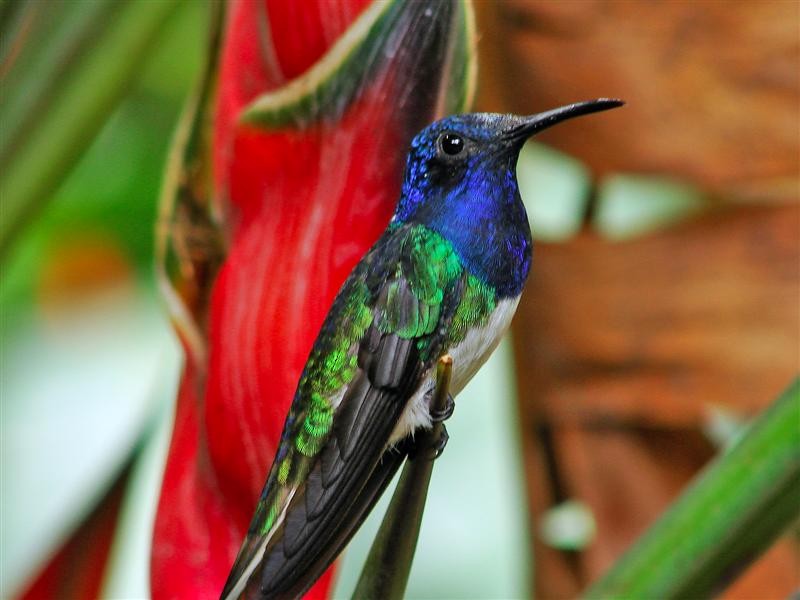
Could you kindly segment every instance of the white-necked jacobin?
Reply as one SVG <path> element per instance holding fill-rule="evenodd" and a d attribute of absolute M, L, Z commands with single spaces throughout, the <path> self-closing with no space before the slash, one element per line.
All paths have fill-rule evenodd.
<path fill-rule="evenodd" d="M 484 113 L 451 116 L 431 124 L 412 140 L 399 202 L 386 231 L 359 262 L 341 288 L 323 324 L 301 376 L 284 428 L 281 441 L 246 537 L 222 593 L 223 598 L 285 599 L 302 596 L 349 541 L 413 446 L 413 431 L 450 416 L 452 400 L 444 414 L 431 414 L 429 406 L 438 358 L 448 352 L 453 358 L 451 393 L 457 394 L 493 351 L 513 317 L 530 269 L 532 253 L 531 232 L 516 180 L 516 162 L 524 141 L 537 132 L 566 119 L 620 106 L 619 100 L 601 99 L 573 104 L 527 117 Z"/>

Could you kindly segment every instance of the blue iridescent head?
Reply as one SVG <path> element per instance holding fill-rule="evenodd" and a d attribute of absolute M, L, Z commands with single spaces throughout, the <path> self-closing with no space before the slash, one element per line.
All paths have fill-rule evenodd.
<path fill-rule="evenodd" d="M 620 106 L 620 100 L 600 99 L 566 106 L 527 117 L 486 113 L 455 115 L 433 123 L 415 137 L 410 148 L 401 196 L 392 223 L 419 223 L 436 231 L 451 242 L 468 270 L 483 281 L 495 287 L 500 296 L 515 296 L 520 293 L 529 272 L 531 256 L 531 237 L 526 213 L 519 194 L 515 169 L 518 156 L 525 141 L 536 133 L 566 119 Z"/>

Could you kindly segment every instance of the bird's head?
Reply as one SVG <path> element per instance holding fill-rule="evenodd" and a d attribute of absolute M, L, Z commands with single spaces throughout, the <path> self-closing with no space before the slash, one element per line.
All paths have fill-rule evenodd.
<path fill-rule="evenodd" d="M 391 226 L 407 223 L 423 225 L 448 240 L 469 272 L 494 288 L 499 297 L 512 297 L 520 293 L 527 277 L 532 256 L 532 241 L 526 213 L 520 197 L 515 170 L 518 155 L 525 141 L 538 132 L 566 119 L 620 106 L 620 100 L 600 99 L 566 106 L 527 117 L 511 115 L 480 113 L 451 116 L 434 123 L 418 134 L 411 143 L 401 195 Z"/>
<path fill-rule="evenodd" d="M 487 113 L 474 113 L 451 116 L 435 122 L 423 130 L 413 139 L 408 157 L 402 192 L 395 219 L 401 221 L 415 220 L 416 215 L 425 223 L 425 214 L 436 207 L 438 213 L 449 208 L 447 204 L 465 201 L 476 195 L 504 195 L 512 195 L 507 200 L 512 201 L 517 193 L 515 167 L 520 150 L 526 140 L 538 132 L 567 119 L 620 106 L 623 102 L 613 99 L 598 99 L 572 104 L 530 116 Z M 505 198 L 497 198 L 501 203 Z"/>

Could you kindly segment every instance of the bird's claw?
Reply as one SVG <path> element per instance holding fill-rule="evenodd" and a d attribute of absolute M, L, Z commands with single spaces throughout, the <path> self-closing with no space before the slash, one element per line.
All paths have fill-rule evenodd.
<path fill-rule="evenodd" d="M 440 410 L 431 410 L 430 415 L 432 422 L 435 423 L 443 422 L 451 417 L 455 408 L 455 403 L 452 395 L 448 394 L 444 408 Z"/>
<path fill-rule="evenodd" d="M 442 423 L 438 437 L 429 444 L 422 443 L 422 439 L 417 439 L 409 453 L 409 458 L 413 460 L 421 456 L 431 460 L 435 460 L 441 456 L 449 440 L 449 435 L 444 425 Z"/>
<path fill-rule="evenodd" d="M 440 434 L 437 440 L 435 440 L 431 447 L 433 453 L 432 460 L 438 459 L 442 454 L 449 440 L 449 435 L 446 428 L 443 423 L 441 426 Z M 452 409 L 450 412 L 452 413 Z"/>

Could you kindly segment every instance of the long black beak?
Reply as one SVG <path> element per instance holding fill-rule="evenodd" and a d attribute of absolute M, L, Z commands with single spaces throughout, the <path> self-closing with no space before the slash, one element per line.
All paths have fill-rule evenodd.
<path fill-rule="evenodd" d="M 624 105 L 623 101 L 616 99 L 601 98 L 593 100 L 575 103 L 526 117 L 517 117 L 518 121 L 504 132 L 504 136 L 512 146 L 516 142 L 520 144 L 533 135 L 558 123 L 571 118 L 611 109 Z"/>

